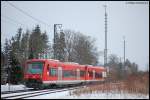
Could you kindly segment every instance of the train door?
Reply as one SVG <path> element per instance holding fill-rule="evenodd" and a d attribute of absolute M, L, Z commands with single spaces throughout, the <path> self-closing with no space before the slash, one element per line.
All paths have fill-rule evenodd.
<path fill-rule="evenodd" d="M 62 67 L 58 67 L 58 80 L 62 80 Z"/>
<path fill-rule="evenodd" d="M 85 70 L 85 80 L 88 80 L 88 69 L 86 65 Z"/>
<path fill-rule="evenodd" d="M 80 71 L 81 70 L 77 69 L 77 80 L 81 79 L 80 78 Z"/>
<path fill-rule="evenodd" d="M 93 81 L 95 78 L 95 70 L 93 70 Z"/>
<path fill-rule="evenodd" d="M 46 69 L 47 75 L 48 81 L 49 79 L 50 74 L 49 71 L 50 71 L 49 64 L 47 66 L 47 71 Z M 45 73 L 44 72 L 44 74 L 45 74 Z"/>

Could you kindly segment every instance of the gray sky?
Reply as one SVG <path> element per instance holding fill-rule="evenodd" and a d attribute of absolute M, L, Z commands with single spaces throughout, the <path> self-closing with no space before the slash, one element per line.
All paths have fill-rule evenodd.
<path fill-rule="evenodd" d="M 63 24 L 63 29 L 70 29 L 75 31 L 79 31 L 96 39 L 96 45 L 99 51 L 104 51 L 104 42 L 105 38 L 104 27 L 104 9 L 103 5 L 105 4 L 107 5 L 108 21 L 108 55 L 115 54 L 123 58 L 123 36 L 125 36 L 126 42 L 126 57 L 133 62 L 136 62 L 139 66 L 139 70 L 145 70 L 146 66 L 149 62 L 149 2 L 143 1 L 147 3 L 140 4 L 136 3 L 130 4 L 125 1 L 115 1 L 111 2 L 99 1 L 61 1 L 23 1 L 9 1 L 13 4 L 28 13 L 32 16 L 45 22 L 49 24 L 49 27 L 36 21 L 27 16 L 11 6 L 7 3 L 5 1 L 1 1 L 1 43 L 3 47 L 3 45 L 5 38 L 9 38 L 17 33 L 17 29 L 21 26 L 24 32 L 28 29 L 31 30 L 35 27 L 36 23 L 40 25 L 42 32 L 46 31 L 48 33 L 50 41 L 52 44 L 53 34 L 53 24 Z M 8 17 L 18 22 L 24 25 L 18 24 L 5 17 Z M 103 63 L 103 57 L 100 57 L 100 62 Z"/>

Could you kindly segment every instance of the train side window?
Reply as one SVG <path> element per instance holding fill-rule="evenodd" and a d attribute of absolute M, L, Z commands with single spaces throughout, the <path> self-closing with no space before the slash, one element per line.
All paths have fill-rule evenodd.
<path fill-rule="evenodd" d="M 80 71 L 80 77 L 84 77 L 85 73 L 85 71 Z"/>
<path fill-rule="evenodd" d="M 74 78 L 75 76 L 75 71 L 69 70 L 63 70 L 63 77 L 67 77 Z"/>
<path fill-rule="evenodd" d="M 57 69 L 55 68 L 50 68 L 50 76 L 57 76 Z"/>
<path fill-rule="evenodd" d="M 102 73 L 99 73 L 99 77 L 102 78 Z"/>
<path fill-rule="evenodd" d="M 97 78 L 102 78 L 102 73 L 97 73 L 96 71 L 95 76 Z"/>

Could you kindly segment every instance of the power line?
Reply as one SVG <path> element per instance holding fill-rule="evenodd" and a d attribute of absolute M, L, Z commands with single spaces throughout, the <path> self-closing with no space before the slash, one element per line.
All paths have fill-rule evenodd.
<path fill-rule="evenodd" d="M 16 23 L 14 21 L 13 23 L 9 21 L 2 18 L 1 19 L 1 24 L 2 26 L 2 22 L 8 23 L 11 24 L 15 24 L 16 26 Z"/>
<path fill-rule="evenodd" d="M 8 20 L 1 19 L 1 21 L 3 21 L 5 23 L 11 24 L 14 27 L 18 25 L 16 23 Z M 14 26 L 14 25 L 16 25 Z M 13 25 L 12 24 L 13 24 Z"/>
<path fill-rule="evenodd" d="M 19 24 L 25 26 L 25 25 L 9 17 L 2 15 L 2 17 L 7 19 L 17 24 Z"/>
<path fill-rule="evenodd" d="M 50 26 L 48 24 L 32 16 L 18 7 L 17 7 L 11 3 L 7 1 L 7 3 L 18 10 L 26 15 L 34 20 L 38 21 L 39 22 L 48 26 Z"/>

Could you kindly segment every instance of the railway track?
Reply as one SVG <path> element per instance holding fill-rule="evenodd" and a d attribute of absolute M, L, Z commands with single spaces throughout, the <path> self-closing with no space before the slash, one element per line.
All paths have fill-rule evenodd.
<path fill-rule="evenodd" d="M 22 90 L 10 91 L 4 91 L 0 93 L 2 94 L 7 94 L 16 93 L 23 92 L 34 91 L 36 89 L 25 89 L 27 90 Z"/>
<path fill-rule="evenodd" d="M 59 89 L 49 89 L 36 91 L 24 92 L 17 94 L 19 93 L 5 94 L 1 95 L 1 99 L 22 99 L 26 98 L 33 97 L 41 95 L 49 94 L 53 93 L 66 91 L 71 90 L 77 89 L 82 87 L 84 86 L 79 86 L 81 87 L 74 87 L 62 89 L 57 90 Z"/>
<path fill-rule="evenodd" d="M 87 86 L 87 87 L 91 85 L 95 85 L 109 83 L 109 81 L 106 81 L 102 82 L 94 84 L 93 83 L 80 85 L 81 86 L 76 86 L 64 88 L 49 89 L 40 90 L 36 90 L 32 89 L 25 90 L 11 91 L 1 92 L 1 98 L 4 99 L 21 99 L 31 97 L 42 95 L 47 94 L 53 93 L 66 91 L 80 88 Z M 112 82 L 115 83 L 117 82 Z"/>

